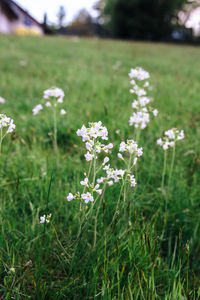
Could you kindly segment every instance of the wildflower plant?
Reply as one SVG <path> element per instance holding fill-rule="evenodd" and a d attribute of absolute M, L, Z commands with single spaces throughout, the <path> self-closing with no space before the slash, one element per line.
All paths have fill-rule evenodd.
<path fill-rule="evenodd" d="M 12 120 L 9 116 L 8 118 L 5 114 L 0 114 L 0 155 L 1 153 L 1 149 L 3 140 L 7 134 L 12 133 L 16 126 L 14 123 L 13 118 Z"/>
<path fill-rule="evenodd" d="M 85 172 L 85 178 L 79 182 L 82 187 L 82 192 L 78 191 L 72 194 L 71 191 L 66 197 L 68 201 L 77 200 L 80 202 L 80 211 L 82 208 L 82 203 L 87 204 L 91 202 L 93 207 L 99 198 L 100 196 L 100 199 L 95 219 L 94 242 L 94 246 L 96 243 L 96 234 L 97 218 L 101 204 L 103 199 L 106 186 L 111 186 L 121 181 L 121 191 L 116 206 L 116 213 L 118 208 L 122 193 L 124 190 L 124 204 L 126 200 L 126 187 L 128 182 L 130 187 L 135 187 L 136 183 L 135 177 L 133 173 L 133 169 L 136 164 L 138 157 L 142 156 L 143 152 L 143 149 L 138 147 L 137 143 L 133 140 L 127 140 L 127 142 L 121 142 L 119 149 L 118 158 L 125 163 L 125 169 L 117 169 L 110 166 L 109 161 L 109 157 L 105 155 L 100 164 L 98 158 L 101 152 L 107 155 L 113 147 L 112 143 L 104 144 L 108 139 L 108 131 L 106 127 L 102 125 L 102 121 L 97 122 L 88 123 L 89 127 L 82 126 L 81 129 L 77 129 L 77 135 L 80 136 L 85 144 L 86 150 L 85 158 L 89 165 L 88 172 Z M 101 176 L 97 176 L 101 171 Z"/>
<path fill-rule="evenodd" d="M 101 152 L 108 154 L 113 147 L 113 143 L 105 144 L 104 141 L 108 140 L 108 131 L 106 127 L 102 125 L 102 121 L 97 122 L 89 123 L 89 127 L 87 129 L 83 124 L 82 128 L 77 130 L 77 135 L 81 137 L 83 142 L 85 143 L 86 151 L 85 157 L 86 161 L 90 163 L 87 175 L 80 183 L 83 187 L 82 193 L 78 192 L 77 191 L 74 195 L 71 193 L 67 196 L 67 200 L 70 201 L 74 199 L 77 199 L 81 201 L 86 203 L 95 201 L 95 198 L 102 194 L 102 187 L 99 185 L 103 183 L 103 179 L 101 182 L 100 180 L 96 181 L 96 176 L 108 162 L 109 158 L 106 156 L 100 166 L 97 165 L 98 156 Z"/>
<path fill-rule="evenodd" d="M 56 155 L 58 154 L 57 139 L 57 118 L 59 113 L 62 116 L 66 114 L 66 113 L 65 109 L 61 108 L 62 109 L 58 108 L 63 103 L 63 99 L 65 95 L 63 90 L 59 88 L 55 87 L 53 87 L 44 91 L 43 99 L 43 103 L 41 105 L 41 103 L 35 106 L 32 110 L 33 114 L 36 115 L 45 108 L 50 110 L 53 116 L 53 125 L 54 129 L 53 134 L 53 142 L 54 150 Z"/>
<path fill-rule="evenodd" d="M 175 153 L 176 145 L 177 141 L 185 139 L 184 138 L 184 131 L 182 130 L 180 131 L 176 128 L 172 128 L 172 129 L 165 131 L 164 134 L 163 138 L 159 138 L 157 141 L 157 145 L 158 145 L 163 148 L 164 152 L 164 164 L 162 177 L 161 188 L 163 192 L 164 190 L 164 182 L 166 170 L 167 160 L 167 151 L 169 148 L 173 148 L 172 160 L 171 162 L 169 178 L 169 183 L 167 184 L 170 184 L 172 174 L 174 165 L 175 157 Z"/>
<path fill-rule="evenodd" d="M 132 103 L 133 112 L 129 120 L 129 125 L 142 130 L 147 127 L 147 125 L 150 121 L 150 116 L 151 112 L 154 116 L 157 116 L 158 112 L 158 110 L 153 108 L 151 105 L 152 101 L 153 103 L 153 98 L 148 96 L 148 92 L 152 89 L 150 85 L 149 80 L 150 76 L 149 73 L 140 67 L 136 67 L 135 69 L 131 69 L 129 74 L 130 82 L 132 86 L 129 92 L 135 96 L 135 98 Z M 137 140 L 138 136 L 136 139 Z"/>

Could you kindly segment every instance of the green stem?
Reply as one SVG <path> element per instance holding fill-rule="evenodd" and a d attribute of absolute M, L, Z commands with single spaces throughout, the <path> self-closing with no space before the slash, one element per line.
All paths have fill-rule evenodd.
<path fill-rule="evenodd" d="M 106 183 L 104 183 L 104 185 L 100 200 L 99 199 L 99 204 L 97 210 L 97 212 L 95 218 L 95 224 L 94 233 L 94 237 L 93 248 L 97 247 L 96 246 L 96 242 L 97 230 L 96 231 L 97 227 L 97 221 L 99 212 L 101 205 L 104 195 L 106 188 Z"/>
<path fill-rule="evenodd" d="M 53 111 L 54 125 L 54 149 L 56 156 L 58 155 L 57 140 L 57 123 L 56 114 L 56 110 L 55 106 Z"/>
<path fill-rule="evenodd" d="M 93 173 L 93 186 L 95 184 L 96 174 L 96 149 L 94 146 L 94 160 Z"/>
<path fill-rule="evenodd" d="M 54 225 L 51 223 L 50 223 L 52 227 L 56 237 L 58 243 L 67 257 L 69 257 L 69 255 L 66 251 L 61 242 L 59 239 L 57 232 Z"/>
<path fill-rule="evenodd" d="M 162 192 L 164 195 L 164 182 L 166 170 L 166 166 L 167 156 L 167 150 L 164 150 L 164 163 L 162 176 L 161 187 Z"/>
<path fill-rule="evenodd" d="M 1 127 L 0 134 L 0 154 L 1 156 L 1 152 L 2 142 L 2 129 Z"/>
<path fill-rule="evenodd" d="M 169 180 L 168 185 L 169 187 L 171 180 L 172 174 L 174 166 L 175 156 L 175 145 L 174 143 L 172 158 L 170 170 Z"/>

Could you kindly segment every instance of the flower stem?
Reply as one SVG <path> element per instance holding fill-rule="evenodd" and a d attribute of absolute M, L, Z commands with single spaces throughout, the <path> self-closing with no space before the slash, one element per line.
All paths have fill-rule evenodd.
<path fill-rule="evenodd" d="M 53 115 L 54 121 L 54 149 L 56 156 L 58 155 L 57 140 L 57 125 L 56 112 L 56 108 L 54 107 Z"/>
<path fill-rule="evenodd" d="M 168 185 L 169 187 L 171 180 L 172 174 L 174 166 L 175 156 L 175 145 L 174 143 L 172 158 L 170 170 L 169 180 Z"/>
<path fill-rule="evenodd" d="M 105 182 L 103 189 L 100 200 L 99 199 L 99 204 L 97 210 L 97 212 L 95 218 L 95 224 L 94 233 L 94 237 L 93 248 L 97 247 L 96 246 L 96 242 L 97 230 L 96 231 L 97 227 L 97 220 L 99 212 L 101 205 L 104 195 L 106 188 L 106 184 Z"/>
<path fill-rule="evenodd" d="M 0 154 L 1 156 L 1 152 L 2 142 L 2 127 L 0 130 Z"/>
<path fill-rule="evenodd" d="M 167 156 L 167 151 L 164 151 L 164 163 L 162 176 L 161 187 L 162 192 L 164 195 L 164 182 L 166 170 L 166 166 Z"/>
<path fill-rule="evenodd" d="M 94 159 L 93 172 L 93 186 L 95 184 L 96 174 L 96 148 L 94 148 Z"/>

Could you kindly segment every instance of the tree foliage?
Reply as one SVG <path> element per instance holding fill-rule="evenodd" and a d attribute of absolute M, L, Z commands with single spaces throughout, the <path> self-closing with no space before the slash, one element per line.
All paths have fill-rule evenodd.
<path fill-rule="evenodd" d="M 179 10 L 183 9 L 184 5 L 189 2 L 186 0 L 127 0 L 101 0 L 96 6 L 101 12 L 101 17 L 103 17 L 105 26 L 109 29 L 112 34 L 117 37 L 124 38 L 149 39 L 158 40 L 171 34 L 173 26 L 177 23 Z"/>

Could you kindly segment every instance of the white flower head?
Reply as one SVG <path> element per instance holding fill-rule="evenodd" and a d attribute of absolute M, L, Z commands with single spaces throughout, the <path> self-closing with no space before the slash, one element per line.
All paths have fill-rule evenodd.
<path fill-rule="evenodd" d="M 108 161 L 109 163 L 109 158 L 107 157 L 105 157 L 103 163 L 104 166 Z"/>
<path fill-rule="evenodd" d="M 69 193 L 67 197 L 66 197 L 68 201 L 70 201 L 74 199 L 74 197 L 72 193 Z"/>
<path fill-rule="evenodd" d="M 38 111 L 41 111 L 43 108 L 44 107 L 40 104 L 36 105 L 32 110 L 33 114 L 36 115 L 40 112 Z"/>
<path fill-rule="evenodd" d="M 86 186 L 88 185 L 88 178 L 87 177 L 82 181 L 80 183 L 81 185 Z"/>
<path fill-rule="evenodd" d="M 4 104 L 6 101 L 3 97 L 0 96 L 0 104 Z"/>
<path fill-rule="evenodd" d="M 62 103 L 63 101 L 63 99 L 65 95 L 63 90 L 59 88 L 55 87 L 53 87 L 44 91 L 44 95 L 43 98 L 45 99 L 49 99 L 47 98 L 53 97 L 57 99 L 58 101 L 58 103 Z"/>
<path fill-rule="evenodd" d="M 50 217 L 51 219 L 52 214 L 50 214 L 46 216 L 46 215 L 41 216 L 40 219 L 40 223 L 46 223 L 44 222 L 49 223 L 50 221 Z"/>
<path fill-rule="evenodd" d="M 45 107 L 51 107 L 51 102 L 49 101 L 47 101 L 45 105 L 47 106 Z"/>
<path fill-rule="evenodd" d="M 94 200 L 94 199 L 92 195 L 90 195 L 92 194 L 88 192 L 86 193 L 81 194 L 82 199 L 86 202 L 84 203 L 93 202 Z"/>
<path fill-rule="evenodd" d="M 60 112 L 61 115 L 65 115 L 66 113 L 67 112 L 63 109 L 61 109 Z"/>
<path fill-rule="evenodd" d="M 5 132 L 9 133 L 13 132 L 13 131 L 16 127 L 16 125 L 14 123 L 13 119 L 12 119 L 8 117 L 4 114 L 0 114 L 0 128 L 4 128 L 6 129 L 7 127 L 7 131 Z"/>

